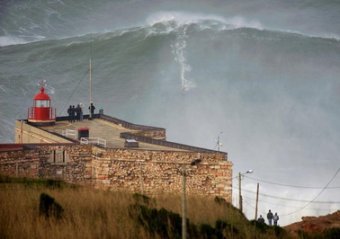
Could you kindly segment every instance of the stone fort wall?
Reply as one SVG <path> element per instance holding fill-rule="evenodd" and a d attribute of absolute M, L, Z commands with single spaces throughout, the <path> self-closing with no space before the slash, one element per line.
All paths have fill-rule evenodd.
<path fill-rule="evenodd" d="M 2 145 L 0 149 L 0 173 L 4 175 L 62 179 L 68 182 L 115 190 L 126 190 L 148 194 L 155 194 L 163 192 L 181 192 L 181 173 L 185 168 L 187 175 L 187 193 L 222 197 L 231 203 L 232 187 L 232 162 L 225 160 L 225 153 L 213 152 L 158 151 L 126 149 L 102 149 L 95 146 L 74 144 L 59 144 L 16 144 L 17 148 Z M 189 165 L 194 160 L 200 161 L 196 166 Z"/>
<path fill-rule="evenodd" d="M 6 146 L 2 145 L 2 150 L 0 147 L 0 173 L 4 175 L 21 177 L 48 178 L 62 179 L 70 183 L 91 184 L 92 180 L 92 147 L 87 145 L 61 144 L 22 144 L 20 148 L 6 149 Z"/>

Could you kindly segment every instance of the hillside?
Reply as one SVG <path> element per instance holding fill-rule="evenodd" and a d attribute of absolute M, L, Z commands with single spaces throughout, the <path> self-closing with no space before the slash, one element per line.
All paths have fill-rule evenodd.
<path fill-rule="evenodd" d="M 316 217 L 310 216 L 306 217 L 302 217 L 302 221 L 294 223 L 285 227 L 286 230 L 296 238 L 310 238 L 340 238 L 340 210 L 333 213 L 324 216 Z"/>
<path fill-rule="evenodd" d="M 60 181 L 50 180 L 0 177 L 0 238 L 6 239 L 17 238 L 43 238 L 55 239 L 60 238 L 162 238 L 181 238 L 181 195 L 168 194 L 164 193 L 153 197 L 121 191 L 107 191 L 67 184 Z M 202 239 L 209 238 L 221 239 L 226 238 L 244 239 L 257 238 L 289 238 L 283 228 L 276 228 L 248 221 L 238 210 L 220 198 L 211 198 L 195 196 L 188 196 L 187 202 L 188 208 L 187 228 L 188 238 Z M 54 206 L 49 209 L 45 206 L 51 202 Z"/>

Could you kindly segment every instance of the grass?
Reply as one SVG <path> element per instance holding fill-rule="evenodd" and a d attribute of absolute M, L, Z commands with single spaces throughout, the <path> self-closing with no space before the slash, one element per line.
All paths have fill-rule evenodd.
<path fill-rule="evenodd" d="M 168 194 L 163 194 L 153 198 L 122 191 L 107 191 L 71 185 L 60 181 L 50 180 L 0 177 L 0 238 L 8 239 L 15 238 L 100 238 L 181 238 L 181 219 L 180 215 L 181 209 L 181 200 L 180 195 Z M 188 196 L 188 238 L 288 238 L 282 228 L 279 234 L 276 229 L 269 227 L 263 229 L 250 222 L 236 209 L 231 205 L 223 201 L 205 197 Z M 42 193 L 49 194 L 63 209 L 63 216 L 59 220 L 52 217 L 46 218 L 39 215 L 39 198 Z"/>

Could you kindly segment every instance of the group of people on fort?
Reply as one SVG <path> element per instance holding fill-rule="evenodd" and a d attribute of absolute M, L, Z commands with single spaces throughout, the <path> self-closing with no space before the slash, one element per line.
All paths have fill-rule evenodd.
<path fill-rule="evenodd" d="M 279 217 L 276 211 L 274 215 L 271 211 L 270 209 L 267 214 L 267 217 L 268 223 L 271 227 L 274 223 L 274 226 L 277 226 L 278 224 Z M 256 220 L 260 223 L 265 223 L 265 219 L 264 219 L 261 214 L 260 217 Z"/>
<path fill-rule="evenodd" d="M 74 105 L 70 105 L 67 111 L 68 115 L 69 122 L 82 121 L 83 119 L 83 107 L 82 103 L 80 103 L 75 107 Z M 89 119 L 91 119 L 91 117 L 94 113 L 95 107 L 92 102 L 88 108 L 90 112 L 90 116 Z"/>

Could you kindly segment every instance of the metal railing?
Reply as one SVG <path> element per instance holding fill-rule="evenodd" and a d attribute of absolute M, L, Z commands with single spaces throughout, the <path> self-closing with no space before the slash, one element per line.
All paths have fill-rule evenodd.
<path fill-rule="evenodd" d="M 83 144 L 91 144 L 98 145 L 104 147 L 106 147 L 106 140 L 98 137 L 94 137 L 88 138 L 81 137 L 80 139 L 80 143 Z"/>
<path fill-rule="evenodd" d="M 66 130 L 62 130 L 62 135 L 66 137 L 74 137 L 75 140 L 77 136 L 77 132 L 76 130 L 68 129 L 64 129 Z"/>

